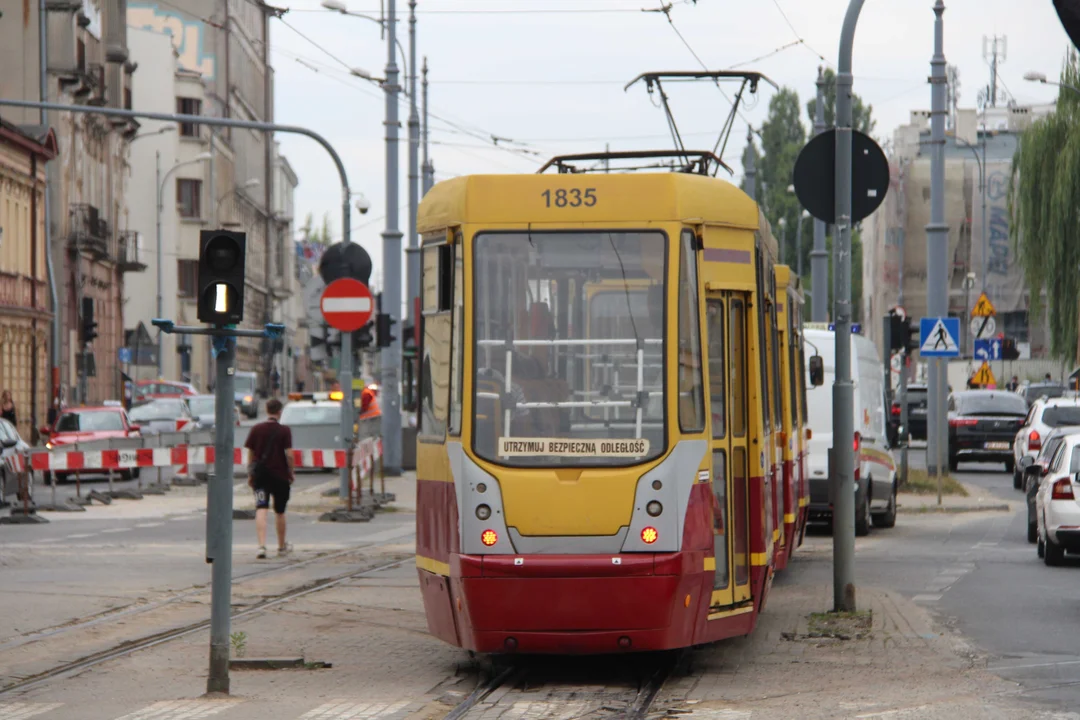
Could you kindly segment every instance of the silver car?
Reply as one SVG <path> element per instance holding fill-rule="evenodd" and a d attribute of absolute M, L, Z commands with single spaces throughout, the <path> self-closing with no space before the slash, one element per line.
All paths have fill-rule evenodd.
<path fill-rule="evenodd" d="M 203 395 L 188 396 L 184 398 L 191 416 L 195 421 L 197 430 L 213 430 L 216 426 L 216 395 L 212 394 L 201 394 Z M 232 417 L 234 425 L 239 423 L 239 409 L 233 404 L 232 409 Z"/>
<path fill-rule="evenodd" d="M 158 398 L 133 408 L 128 414 L 130 422 L 139 427 L 142 435 L 154 435 L 166 432 L 177 432 L 183 427 L 184 423 L 192 421 L 192 416 L 184 399 L 178 398 Z"/>

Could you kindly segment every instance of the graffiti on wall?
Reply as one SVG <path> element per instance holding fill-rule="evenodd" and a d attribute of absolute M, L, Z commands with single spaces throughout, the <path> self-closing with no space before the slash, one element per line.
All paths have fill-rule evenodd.
<path fill-rule="evenodd" d="M 213 52 L 213 37 L 208 31 L 205 23 L 175 11 L 160 8 L 153 4 L 133 3 L 128 6 L 127 18 L 129 27 L 157 32 L 169 35 L 178 56 L 178 62 L 181 68 L 187 71 L 196 72 L 208 79 L 214 79 L 216 68 L 215 56 Z"/>
<path fill-rule="evenodd" d="M 1008 161 L 988 162 L 986 196 L 986 228 L 985 237 L 986 271 L 985 288 L 999 313 L 1025 310 L 1023 271 L 1010 238 L 1010 219 L 1008 209 L 1008 191 L 1012 163 Z M 983 265 L 982 199 L 976 182 L 973 201 L 971 269 L 981 276 Z"/>

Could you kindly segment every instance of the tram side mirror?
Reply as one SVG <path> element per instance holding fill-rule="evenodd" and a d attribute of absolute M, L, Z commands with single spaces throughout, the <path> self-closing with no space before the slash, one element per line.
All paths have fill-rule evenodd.
<path fill-rule="evenodd" d="M 814 355 L 809 360 L 809 372 L 811 385 L 818 388 L 824 384 L 824 365 L 823 358 L 819 355 Z"/>

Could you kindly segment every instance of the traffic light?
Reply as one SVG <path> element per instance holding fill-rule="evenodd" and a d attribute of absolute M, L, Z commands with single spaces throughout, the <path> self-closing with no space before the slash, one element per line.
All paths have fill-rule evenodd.
<path fill-rule="evenodd" d="M 918 324 L 913 324 L 910 317 L 904 319 L 901 338 L 903 338 L 902 346 L 909 355 L 919 350 L 920 329 Z"/>
<path fill-rule="evenodd" d="M 1003 337 L 1002 352 L 1002 358 L 1005 360 L 1017 360 L 1020 356 L 1019 352 L 1016 346 L 1015 338 Z"/>
<path fill-rule="evenodd" d="M 369 347 L 372 342 L 372 324 L 370 321 L 353 333 L 353 347 L 357 349 Z"/>
<path fill-rule="evenodd" d="M 81 328 L 81 340 L 83 345 L 89 344 L 98 336 L 97 329 L 98 324 L 94 318 L 94 302 L 93 298 L 87 297 L 82 297 L 81 302 L 82 317 Z"/>
<path fill-rule="evenodd" d="M 904 349 L 907 336 L 906 332 L 907 326 L 906 317 L 891 312 L 886 316 L 885 320 L 889 327 L 890 351 L 898 351 Z"/>
<path fill-rule="evenodd" d="M 388 347 L 397 338 L 391 335 L 392 326 L 398 323 L 389 314 L 383 313 L 379 313 L 376 317 L 376 343 L 379 348 Z"/>
<path fill-rule="evenodd" d="M 197 317 L 200 322 L 218 325 L 238 324 L 243 318 L 245 277 L 246 233 L 222 230 L 200 231 L 200 247 L 197 290 L 198 294 Z"/>

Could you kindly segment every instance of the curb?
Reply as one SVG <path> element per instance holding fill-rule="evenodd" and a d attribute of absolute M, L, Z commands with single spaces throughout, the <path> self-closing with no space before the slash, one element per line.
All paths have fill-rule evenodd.
<path fill-rule="evenodd" d="M 1007 504 L 995 504 L 993 505 L 973 505 L 951 506 L 944 505 L 940 506 L 932 505 L 925 505 L 906 508 L 902 505 L 898 506 L 898 512 L 904 514 L 955 514 L 981 512 L 1012 512 L 1012 507 Z"/>

